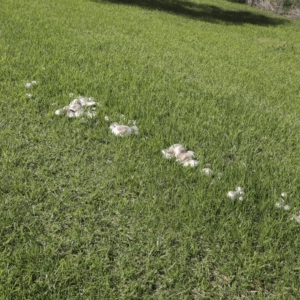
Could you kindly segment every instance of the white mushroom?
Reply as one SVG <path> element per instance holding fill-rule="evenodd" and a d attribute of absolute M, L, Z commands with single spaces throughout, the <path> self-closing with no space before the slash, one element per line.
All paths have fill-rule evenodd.
<path fill-rule="evenodd" d="M 195 167 L 199 165 L 199 162 L 198 161 L 193 159 L 187 158 L 186 160 L 182 161 L 181 162 L 184 167 L 189 167 L 187 166 Z"/>
<path fill-rule="evenodd" d="M 80 110 L 83 110 L 83 108 L 81 104 L 77 103 L 74 103 L 69 105 L 69 110 L 73 112 L 76 112 Z"/>
<path fill-rule="evenodd" d="M 286 198 L 287 197 L 287 193 L 286 192 L 282 192 L 281 195 L 282 198 Z"/>
<path fill-rule="evenodd" d="M 242 188 L 241 187 L 237 187 L 235 191 L 229 191 L 227 194 L 227 195 L 229 198 L 234 199 L 238 197 L 240 201 L 243 201 L 243 197 L 241 197 L 245 194 Z"/>
<path fill-rule="evenodd" d="M 79 103 L 83 106 L 87 106 L 87 107 L 96 105 L 96 103 L 97 102 L 93 101 L 93 98 L 79 97 L 78 99 Z"/>
<path fill-rule="evenodd" d="M 175 144 L 174 144 L 170 146 L 170 149 L 180 148 L 184 148 L 185 147 L 181 144 L 177 144 L 179 143 Z"/>
<path fill-rule="evenodd" d="M 57 115 L 61 115 L 66 114 L 69 118 L 78 117 L 85 115 L 85 114 L 89 117 L 91 118 L 95 116 L 95 112 L 91 112 L 89 111 L 85 112 L 84 109 L 85 106 L 91 106 L 96 105 L 96 102 L 92 101 L 88 101 L 91 99 L 83 97 L 79 97 L 71 101 L 69 105 L 64 107 L 64 108 L 56 110 L 55 113 Z"/>
<path fill-rule="evenodd" d="M 187 151 L 183 148 L 176 148 L 176 150 L 174 150 L 176 158 L 178 158 L 175 160 L 179 161 L 183 161 L 194 158 L 195 154 L 193 151 Z"/>
<path fill-rule="evenodd" d="M 110 128 L 113 134 L 119 136 L 124 136 L 132 134 L 134 131 L 137 135 L 138 132 L 138 130 L 137 126 L 133 126 L 131 127 L 124 125 L 120 125 L 119 123 L 115 122 L 111 124 L 109 128 Z"/>
<path fill-rule="evenodd" d="M 65 114 L 67 110 L 69 107 L 70 106 L 66 106 L 61 109 L 56 110 L 55 113 L 57 115 L 61 115 Z"/>
<path fill-rule="evenodd" d="M 185 148 L 180 144 L 175 144 L 173 145 L 169 148 L 174 150 L 175 157 L 179 156 L 178 155 L 187 151 L 186 148 Z"/>
<path fill-rule="evenodd" d="M 192 151 L 187 151 L 187 149 L 181 144 L 175 144 L 171 146 L 170 145 L 169 149 L 163 149 L 162 152 L 165 157 L 169 159 L 173 158 L 175 157 L 177 162 L 178 162 L 184 166 L 186 166 L 184 167 L 190 166 L 194 167 L 199 165 L 199 163 L 198 161 L 193 159 L 195 157 L 195 153 Z"/>
<path fill-rule="evenodd" d="M 297 215 L 293 215 L 291 218 L 291 220 L 295 220 L 296 222 L 300 223 L 300 213 L 299 211 Z"/>
<path fill-rule="evenodd" d="M 238 195 L 236 191 L 229 191 L 227 194 L 228 197 L 232 199 L 235 199 Z"/>
<path fill-rule="evenodd" d="M 213 173 L 213 171 L 209 168 L 206 168 L 202 169 L 202 172 L 207 175 L 212 175 Z"/>
<path fill-rule="evenodd" d="M 170 149 L 163 149 L 162 152 L 164 156 L 168 159 L 172 159 L 171 158 L 175 157 L 174 150 Z"/>

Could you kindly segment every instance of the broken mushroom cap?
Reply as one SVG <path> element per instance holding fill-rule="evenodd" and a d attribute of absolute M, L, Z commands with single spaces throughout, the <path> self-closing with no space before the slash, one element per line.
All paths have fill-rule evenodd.
<path fill-rule="evenodd" d="M 112 123 L 111 124 L 109 128 L 112 129 L 120 125 L 116 122 L 114 122 Z"/>

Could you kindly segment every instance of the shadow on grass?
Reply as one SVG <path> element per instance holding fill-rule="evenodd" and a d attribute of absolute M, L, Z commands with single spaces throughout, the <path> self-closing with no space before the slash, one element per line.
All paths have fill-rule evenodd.
<path fill-rule="evenodd" d="M 286 23 L 289 21 L 279 18 L 266 16 L 258 13 L 254 13 L 244 10 L 232 11 L 234 10 L 225 10 L 219 7 L 212 5 L 196 3 L 190 1 L 180 0 L 90 0 L 94 2 L 107 2 L 119 4 L 124 4 L 136 6 L 147 9 L 154 10 L 158 10 L 191 18 L 193 18 L 213 23 L 224 22 L 230 24 L 253 24 L 263 26 L 274 26 Z"/>
<path fill-rule="evenodd" d="M 247 1 L 245 0 L 226 0 L 229 2 L 238 3 L 243 4 L 247 4 Z"/>

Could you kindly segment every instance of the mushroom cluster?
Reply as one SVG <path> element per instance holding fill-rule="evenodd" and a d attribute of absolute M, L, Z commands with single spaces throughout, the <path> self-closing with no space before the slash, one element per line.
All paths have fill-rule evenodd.
<path fill-rule="evenodd" d="M 192 150 L 187 150 L 183 145 L 179 144 L 174 144 L 167 149 L 163 149 L 162 152 L 164 156 L 168 159 L 170 159 L 175 158 L 177 162 L 181 164 L 186 167 L 188 166 L 192 166 L 193 167 L 198 166 L 199 162 L 193 158 L 195 158 L 195 154 Z"/>
<path fill-rule="evenodd" d="M 79 96 L 79 97 L 71 101 L 69 105 L 55 111 L 56 116 L 57 115 L 65 115 L 70 118 L 83 116 L 85 115 L 91 118 L 95 116 L 95 111 L 90 109 L 86 110 L 85 111 L 85 107 L 93 107 L 97 104 L 96 103 L 92 98 L 83 97 Z"/>
<path fill-rule="evenodd" d="M 234 190 L 236 191 L 229 191 L 227 194 L 227 195 L 230 199 L 234 199 L 238 198 L 238 200 L 243 201 L 243 197 L 245 194 L 242 188 L 240 187 L 238 187 Z"/>
<path fill-rule="evenodd" d="M 285 210 L 290 210 L 290 206 L 286 204 L 285 204 L 287 196 L 287 193 L 283 192 L 281 193 L 281 197 L 279 201 L 275 203 L 275 207 L 284 209 Z"/>
<path fill-rule="evenodd" d="M 135 124 L 135 121 L 133 126 L 121 125 L 119 123 L 115 122 L 113 122 L 109 127 L 113 134 L 117 136 L 125 136 L 129 135 L 133 133 L 138 134 L 138 128 Z"/>

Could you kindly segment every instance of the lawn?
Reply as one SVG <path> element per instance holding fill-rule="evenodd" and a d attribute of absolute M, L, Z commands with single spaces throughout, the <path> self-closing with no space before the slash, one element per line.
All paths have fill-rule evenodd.
<path fill-rule="evenodd" d="M 300 226 L 298 216 L 300 209 L 300 118 L 300 53 L 299 22 L 225 0 L 160 1 L 44 0 L 0 0 L 0 149 L 1 153 L 0 168 L 0 299 L 191 299 L 299 299 L 300 281 Z M 96 116 L 72 118 L 56 115 L 55 111 L 67 105 L 79 95 L 94 98 Z M 186 167 L 164 157 L 161 150 L 178 143 L 195 152 L 199 166 Z M 113 135 L 109 128 L 111 121 L 127 125 L 135 119 L 140 134 L 121 137 Z M 242 200 L 228 198 L 227 193 L 241 186 L 245 193 Z M 211 168 L 213 175 L 204 174 L 202 168 Z"/>

